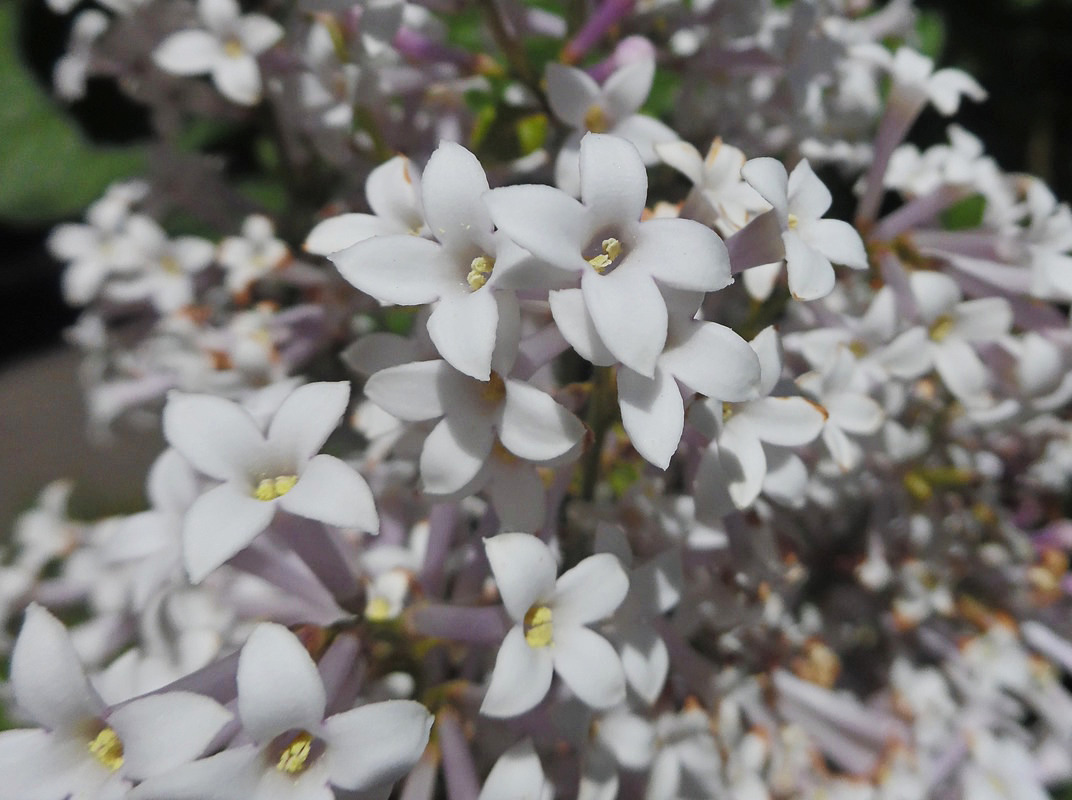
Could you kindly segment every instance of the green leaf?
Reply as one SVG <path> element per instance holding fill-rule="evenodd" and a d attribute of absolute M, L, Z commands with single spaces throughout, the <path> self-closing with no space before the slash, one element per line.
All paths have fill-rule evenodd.
<path fill-rule="evenodd" d="M 100 147 L 88 142 L 71 119 L 66 117 L 18 60 L 17 5 L 9 0 L 0 2 L 0 96 L 4 101 L 0 109 L 0 220 L 11 223 L 42 223 L 77 214 L 100 195 L 111 182 L 144 171 L 146 154 L 141 147 Z"/>
<path fill-rule="evenodd" d="M 959 201 L 947 209 L 941 216 L 943 228 L 947 230 L 964 230 L 979 227 L 982 223 L 986 206 L 986 198 L 980 194 L 974 194 Z"/>
<path fill-rule="evenodd" d="M 937 61 L 944 47 L 946 34 L 944 20 L 939 12 L 931 11 L 921 11 L 916 26 L 919 43 L 919 49 L 925 55 Z"/>
<path fill-rule="evenodd" d="M 518 140 L 522 154 L 527 155 L 540 149 L 546 144 L 549 132 L 549 120 L 545 114 L 539 113 L 523 117 L 517 123 Z"/>

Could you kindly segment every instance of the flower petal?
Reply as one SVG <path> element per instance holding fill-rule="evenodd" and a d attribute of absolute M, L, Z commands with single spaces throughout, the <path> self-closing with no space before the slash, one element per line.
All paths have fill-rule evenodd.
<path fill-rule="evenodd" d="M 1008 301 L 1001 297 L 988 297 L 958 303 L 952 311 L 954 325 L 952 334 L 968 342 L 991 342 L 1009 332 L 1013 320 L 1013 313 Z"/>
<path fill-rule="evenodd" d="M 594 323 L 584 303 L 583 292 L 579 289 L 565 289 L 549 292 L 549 302 L 553 318 L 562 335 L 581 357 L 597 366 L 608 366 L 616 363 L 616 358 L 606 347 L 595 328 Z"/>
<path fill-rule="evenodd" d="M 184 76 L 193 76 L 211 72 L 217 60 L 222 57 L 221 47 L 218 39 L 206 31 L 200 30 L 185 30 L 169 35 L 152 53 L 153 60 L 158 67 L 170 74 Z"/>
<path fill-rule="evenodd" d="M 585 125 L 585 116 L 591 106 L 599 99 L 600 91 L 598 83 L 582 70 L 552 62 L 546 68 L 547 93 L 552 112 L 563 122 L 575 129 L 583 129 Z"/>
<path fill-rule="evenodd" d="M 911 272 L 909 276 L 909 285 L 916 302 L 920 320 L 928 327 L 942 315 L 950 312 L 961 299 L 961 291 L 955 280 L 943 273 L 928 270 Z"/>
<path fill-rule="evenodd" d="M 774 158 L 762 157 L 748 160 L 741 169 L 741 177 L 768 202 L 772 205 L 783 228 L 787 226 L 788 210 L 788 176 L 782 163 Z"/>
<path fill-rule="evenodd" d="M 590 269 L 582 274 L 582 287 L 585 303 L 598 333 L 606 346 L 620 362 L 646 377 L 653 377 L 656 361 L 664 346 L 667 334 L 667 311 L 665 302 L 654 281 L 645 273 L 628 269 L 624 264 L 617 269 L 603 276 Z"/>
<path fill-rule="evenodd" d="M 552 604 L 552 622 L 556 635 L 561 626 L 572 627 L 589 624 L 610 617 L 624 600 L 629 588 L 629 578 L 617 557 L 609 553 L 599 553 L 586 558 L 564 573 L 557 579 Z"/>
<path fill-rule="evenodd" d="M 531 798 L 531 800 L 543 800 L 545 793 L 549 795 L 546 779 L 531 739 L 526 738 L 506 750 L 496 761 L 486 779 L 477 800 L 515 800 L 519 798 Z"/>
<path fill-rule="evenodd" d="M 497 339 L 499 312 L 494 293 L 491 289 L 480 289 L 472 292 L 450 293 L 442 296 L 427 322 L 428 334 L 436 348 L 446 361 L 457 370 L 480 381 L 486 381 L 490 378 L 492 355 Z"/>
<path fill-rule="evenodd" d="M 163 414 L 163 433 L 169 444 L 177 450 L 199 471 L 218 480 L 247 479 L 252 465 L 262 459 L 266 446 L 260 431 L 251 416 L 237 404 L 216 396 L 172 392 L 169 396 Z"/>
<path fill-rule="evenodd" d="M 667 348 L 659 359 L 659 365 L 695 392 L 724 401 L 741 401 L 755 395 L 759 384 L 760 372 L 759 359 L 751 346 L 730 328 L 716 323 L 691 320 L 678 322 L 670 320 L 671 333 Z"/>
<path fill-rule="evenodd" d="M 967 404 L 976 404 L 985 402 L 989 374 L 979 357 L 968 343 L 955 339 L 948 339 L 932 347 L 935 368 L 946 386 L 954 395 Z"/>
<path fill-rule="evenodd" d="M 163 797 L 172 800 L 246 800 L 257 796 L 257 785 L 263 773 L 263 759 L 260 749 L 248 745 L 230 749 L 147 780 L 131 790 L 127 796 L 131 800 L 158 800 Z"/>
<path fill-rule="evenodd" d="M 505 448 L 513 454 L 530 461 L 543 462 L 558 458 L 564 455 L 580 442 L 584 434 L 584 427 L 578 419 L 549 395 L 535 387 L 521 381 L 511 379 L 506 381 L 506 394 L 499 426 L 499 438 Z"/>
<path fill-rule="evenodd" d="M 581 701 L 592 708 L 605 709 L 623 703 L 626 695 L 625 674 L 618 654 L 605 638 L 585 627 L 556 627 L 554 631 L 553 657 L 555 670 L 566 684 Z"/>
<path fill-rule="evenodd" d="M 806 220 L 816 220 L 823 216 L 830 207 L 832 200 L 831 192 L 820 179 L 816 176 L 807 159 L 802 159 L 789 175 L 787 187 L 788 212 Z"/>
<path fill-rule="evenodd" d="M 562 270 L 577 272 L 591 269 L 581 254 L 595 231 L 591 228 L 584 206 L 564 192 L 545 185 L 526 185 L 497 188 L 488 193 L 486 200 L 492 219 L 498 228 L 517 244 L 538 258 Z"/>
<path fill-rule="evenodd" d="M 510 629 L 500 646 L 490 680 L 488 689 L 480 708 L 480 713 L 486 716 L 500 718 L 518 716 L 533 708 L 543 700 L 550 688 L 554 672 L 554 665 L 550 648 L 533 648 L 527 644 L 522 626 L 518 625 Z"/>
<path fill-rule="evenodd" d="M 626 140 L 615 136 L 589 133 L 582 138 L 580 148 L 581 199 L 590 217 L 594 233 L 607 226 L 628 226 L 638 221 L 646 206 L 647 176 L 644 165 L 634 145 Z"/>
<path fill-rule="evenodd" d="M 137 698 L 113 711 L 108 717 L 108 723 L 115 731 L 123 743 L 123 775 L 136 780 L 142 780 L 180 766 L 195 759 L 202 754 L 222 728 L 232 719 L 232 714 L 211 698 L 191 692 L 177 691 Z"/>
<path fill-rule="evenodd" d="M 213 81 L 220 93 L 237 104 L 251 106 L 259 102 L 262 96 L 262 85 L 259 67 L 254 57 L 248 54 L 240 57 L 225 57 L 218 60 L 213 64 L 212 75 Z"/>
<path fill-rule="evenodd" d="M 105 706 L 90 684 L 64 625 L 42 606 L 32 602 L 27 609 L 23 625 L 14 647 L 11 662 L 11 679 L 17 704 L 31 719 L 50 730 L 66 732 L 99 715 Z"/>
<path fill-rule="evenodd" d="M 620 636 L 620 654 L 625 675 L 629 686 L 649 705 L 654 703 L 661 692 L 667 678 L 669 667 L 669 654 L 665 643 L 649 624 L 631 624 Z M 616 744 L 609 744 L 611 746 L 617 748 Z M 608 736 L 608 743 L 613 740 Z"/>
<path fill-rule="evenodd" d="M 402 777 L 416 764 L 427 744 L 433 718 L 422 704 L 407 700 L 391 700 L 366 705 L 332 716 L 324 722 L 323 733 L 327 746 L 328 771 L 332 785 L 351 790 L 363 790 L 385 783 L 392 783 Z"/>
<path fill-rule="evenodd" d="M 316 731 L 323 719 L 326 703 L 324 685 L 315 663 L 297 637 L 283 626 L 275 623 L 261 623 L 253 630 L 240 653 L 237 670 L 238 712 L 244 729 L 256 743 L 266 744 L 280 734 L 292 729 Z"/>
<path fill-rule="evenodd" d="M 656 368 L 653 379 L 645 377 L 625 367 L 618 369 L 618 397 L 622 423 L 634 448 L 650 463 L 661 469 L 666 469 L 680 442 L 684 424 L 684 406 L 681 393 L 672 375 L 666 369 Z"/>
<path fill-rule="evenodd" d="M 434 360 L 409 363 L 381 370 L 372 375 L 365 384 L 364 392 L 371 401 L 392 415 L 406 421 L 420 421 L 433 419 L 444 415 L 444 408 L 437 387 L 441 372 L 448 369 L 444 361 Z"/>
<path fill-rule="evenodd" d="M 829 421 L 840 429 L 857 434 L 871 434 L 878 431 L 884 420 L 884 412 L 880 405 L 868 396 L 853 392 L 838 392 L 823 397 L 823 404 L 829 415 Z"/>
<path fill-rule="evenodd" d="M 283 38 L 285 32 L 283 27 L 269 17 L 259 14 L 248 14 L 239 19 L 235 27 L 237 37 L 248 52 L 254 55 L 259 55 L 270 48 Z"/>
<path fill-rule="evenodd" d="M 768 397 L 755 400 L 742 407 L 731 420 L 735 426 L 745 422 L 750 432 L 761 441 L 779 446 L 796 446 L 809 443 L 819 436 L 826 419 L 826 413 L 804 397 Z"/>
<path fill-rule="evenodd" d="M 268 431 L 267 438 L 272 451 L 285 454 L 296 465 L 303 464 L 319 451 L 328 437 L 337 426 L 346 410 L 350 395 L 350 381 L 308 383 L 296 388 L 282 403 L 272 419 Z"/>
<path fill-rule="evenodd" d="M 526 533 L 504 533 L 484 540 L 485 551 L 503 603 L 511 618 L 520 624 L 533 604 L 550 602 L 556 586 L 557 564 L 548 546 L 538 538 Z"/>
<path fill-rule="evenodd" d="M 489 255 L 493 249 L 491 235 L 493 224 L 482 196 L 490 190 L 481 162 L 469 151 L 457 143 L 443 141 L 431 156 L 422 175 L 422 195 L 425 218 L 433 236 L 449 248 L 453 253 L 463 255 L 477 248 Z"/>
<path fill-rule="evenodd" d="M 353 468 L 338 458 L 321 453 L 310 460 L 301 474 L 297 483 L 280 500 L 280 505 L 291 513 L 339 527 L 355 529 L 375 533 L 379 531 L 379 520 L 370 488 L 363 477 Z"/>
<path fill-rule="evenodd" d="M 647 98 L 652 88 L 655 71 L 655 58 L 641 58 L 617 69 L 607 78 L 602 88 L 606 108 L 612 118 L 621 120 L 639 110 Z"/>
<path fill-rule="evenodd" d="M 759 440 L 751 431 L 743 431 L 741 426 L 726 425 L 718 441 L 717 458 L 726 489 L 737 508 L 747 508 L 753 503 L 760 493 L 767 468 L 766 456 Z"/>
<path fill-rule="evenodd" d="M 392 222 L 370 214 L 360 213 L 348 213 L 322 220 L 309 233 L 303 245 L 305 251 L 316 255 L 329 256 L 355 244 L 378 235 L 386 235 L 403 233 Z"/>
<path fill-rule="evenodd" d="M 820 219 L 814 221 L 800 224 L 798 230 L 807 243 L 831 262 L 857 269 L 866 269 L 868 265 L 867 253 L 860 235 L 853 226 L 844 221 L 832 219 Z"/>
<path fill-rule="evenodd" d="M 185 567 L 192 583 L 199 583 L 211 572 L 247 546 L 269 525 L 276 511 L 276 503 L 262 501 L 242 492 L 233 483 L 225 483 L 208 491 L 197 499 L 188 511 L 183 524 L 183 557 Z"/>
<path fill-rule="evenodd" d="M 649 219 L 638 225 L 636 243 L 627 257 L 632 261 L 641 261 L 650 266 L 648 272 L 664 285 L 691 291 L 717 291 L 732 283 L 729 257 L 725 244 L 714 231 L 695 221 L 683 219 Z"/>
<path fill-rule="evenodd" d="M 794 298 L 805 301 L 817 299 L 827 296 L 834 288 L 836 277 L 832 266 L 827 258 L 817 250 L 809 245 L 795 231 L 787 231 L 781 234 L 785 248 L 788 280 L 790 291 Z"/>
<path fill-rule="evenodd" d="M 448 416 L 437 424 L 426 439 L 420 457 L 420 470 L 424 491 L 436 495 L 450 495 L 468 485 L 481 469 L 491 452 L 494 441 L 494 434 L 491 428 L 465 424 L 465 420 L 453 418 Z"/>
<path fill-rule="evenodd" d="M 383 303 L 403 305 L 418 305 L 431 302 L 442 294 L 458 287 L 465 277 L 459 275 L 455 262 L 440 244 L 420 237 L 405 235 L 377 236 L 357 243 L 329 256 L 344 278 L 355 287 Z"/>

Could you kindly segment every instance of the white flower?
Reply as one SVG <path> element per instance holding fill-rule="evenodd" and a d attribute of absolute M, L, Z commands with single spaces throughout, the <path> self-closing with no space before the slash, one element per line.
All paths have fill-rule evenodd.
<path fill-rule="evenodd" d="M 421 704 L 406 700 L 393 700 L 365 705 L 324 718 L 328 699 L 317 666 L 296 636 L 280 625 L 265 622 L 252 632 L 239 657 L 237 677 L 238 696 L 237 707 L 242 727 L 253 743 L 237 746 L 145 782 L 130 794 L 132 800 L 201 800 L 205 798 L 244 800 L 331 797 L 329 786 L 351 791 L 387 788 L 412 768 L 426 747 L 433 718 Z"/>
<path fill-rule="evenodd" d="M 264 434 L 247 411 L 236 404 L 214 396 L 171 394 L 164 412 L 164 433 L 170 444 L 203 474 L 224 482 L 199 497 L 187 513 L 183 528 L 184 561 L 192 581 L 197 582 L 253 541 L 271 522 L 278 508 L 331 525 L 377 532 L 378 520 L 369 486 L 357 472 L 335 456 L 316 454 L 343 415 L 349 398 L 349 383 L 311 383 L 295 389 L 279 407 Z"/>
<path fill-rule="evenodd" d="M 807 160 L 803 159 L 788 176 L 782 163 L 772 158 L 755 158 L 746 163 L 742 169 L 743 178 L 766 200 L 772 205 L 781 227 L 790 292 L 799 300 L 813 300 L 826 296 L 834 288 L 835 278 L 832 262 L 856 269 L 866 269 L 868 265 L 867 255 L 860 236 L 850 224 L 840 220 L 822 219 L 832 203 L 831 193 L 812 170 Z"/>
<path fill-rule="evenodd" d="M 426 439 L 420 456 L 421 476 L 425 493 L 460 498 L 486 486 L 504 524 L 517 523 L 520 528 L 535 530 L 544 522 L 544 489 L 533 463 L 553 464 L 571 457 L 584 435 L 583 424 L 548 395 L 523 381 L 492 374 L 490 380 L 482 383 L 458 372 L 442 360 L 410 363 L 381 370 L 369 379 L 364 389 L 369 399 L 394 416 L 412 422 L 440 419 Z"/>
<path fill-rule="evenodd" d="M 832 359 L 819 370 L 802 375 L 797 381 L 799 387 L 814 397 L 827 413 L 821 436 L 834 461 L 844 473 L 856 468 L 863 456 L 862 448 L 849 434 L 863 436 L 876 433 L 881 427 L 885 417 L 882 407 L 872 398 L 858 390 L 856 383 L 857 363 L 851 351 L 843 346 L 837 349 Z"/>
<path fill-rule="evenodd" d="M 201 755 L 232 715 L 212 699 L 188 692 L 172 692 L 138 698 L 109 710 L 88 680 L 63 625 L 41 606 L 31 604 L 12 656 L 11 677 L 18 706 L 43 728 L 0 732 L 0 797 L 4 800 L 63 800 L 67 798 L 107 798 L 120 796 L 132 782 L 163 773 Z"/>
<path fill-rule="evenodd" d="M 546 778 L 531 739 L 524 739 L 506 750 L 496 761 L 488 775 L 480 792 L 478 800 L 515 800 L 520 797 L 529 800 L 551 800 L 554 793 L 552 784 Z"/>
<path fill-rule="evenodd" d="M 282 265 L 290 253 L 286 243 L 275 237 L 274 227 L 270 219 L 261 215 L 251 215 L 244 220 L 240 237 L 226 237 L 220 243 L 217 259 L 226 272 L 226 285 L 232 293 L 241 293 L 248 289 L 251 284 Z"/>
<path fill-rule="evenodd" d="M 742 180 L 741 170 L 746 161 L 744 153 L 737 148 L 723 143 L 719 137 L 711 143 L 706 157 L 701 156 L 693 145 L 684 141 L 674 141 L 655 145 L 655 150 L 662 161 L 683 174 L 691 181 L 697 194 L 708 209 L 711 220 L 723 236 L 730 235 L 740 229 L 757 213 L 768 209 L 769 205 L 755 190 Z M 701 221 L 708 221 L 700 216 Z"/>
<path fill-rule="evenodd" d="M 636 113 L 650 93 L 655 73 L 655 60 L 651 57 L 633 61 L 621 67 L 609 76 L 602 87 L 583 70 L 552 62 L 547 65 L 547 84 L 548 100 L 555 115 L 575 131 L 562 145 L 555 163 L 555 183 L 562 190 L 575 197 L 582 192 L 578 169 L 580 141 L 586 132 L 611 134 L 627 140 L 637 149 L 643 162 L 649 165 L 658 162 L 654 147 L 659 143 L 675 141 L 678 137 L 673 130 L 655 118 Z"/>
<path fill-rule="evenodd" d="M 512 240 L 581 286 L 551 292 L 551 311 L 564 337 L 580 351 L 601 355 L 594 363 L 606 365 L 618 361 L 647 378 L 654 377 L 656 363 L 667 341 L 668 310 L 659 285 L 689 291 L 717 291 L 732 282 L 728 255 L 724 244 L 712 230 L 696 222 L 680 219 L 640 219 L 646 204 L 647 176 L 636 149 L 628 141 L 610 135 L 587 134 L 580 144 L 581 202 L 551 187 L 527 185 L 493 189 L 487 200 L 494 221 Z"/>
<path fill-rule="evenodd" d="M 326 219 L 316 225 L 309 234 L 303 246 L 307 252 L 324 256 L 328 256 L 374 236 L 400 234 L 421 235 L 426 229 L 421 202 L 420 173 L 412 162 L 403 156 L 395 156 L 371 171 L 365 183 L 365 195 L 372 214 L 348 213 Z"/>
<path fill-rule="evenodd" d="M 262 84 L 257 57 L 278 42 L 285 33 L 279 24 L 262 14 L 242 15 L 237 0 L 198 0 L 198 13 L 207 30 L 191 29 L 174 33 L 162 42 L 153 53 L 153 59 L 160 68 L 172 74 L 187 76 L 210 74 L 216 87 L 225 97 L 240 105 L 253 105 L 261 100 Z"/>
<path fill-rule="evenodd" d="M 698 516 L 705 519 L 721 516 L 736 508 L 748 508 L 763 490 L 774 499 L 790 505 L 798 504 L 806 488 L 807 472 L 803 462 L 789 450 L 766 450 L 765 444 L 785 448 L 806 444 L 820 436 L 827 412 L 805 398 L 770 396 L 781 376 L 782 357 L 774 328 L 766 328 L 751 343 L 759 358 L 761 374 L 758 396 L 744 402 L 729 404 L 709 400 L 698 406 L 692 418 L 712 439 L 700 462 L 694 491 Z"/>
<path fill-rule="evenodd" d="M 986 100 L 987 93 L 971 76 L 959 69 L 947 68 L 935 71 L 933 60 L 906 46 L 899 47 L 892 56 L 885 47 L 875 44 L 866 44 L 853 47 L 853 55 L 876 64 L 889 71 L 892 81 L 889 104 L 903 108 L 904 116 L 915 115 L 929 100 L 942 115 L 950 116 L 958 110 L 961 97 L 966 96 L 976 101 Z"/>
<path fill-rule="evenodd" d="M 588 557 L 556 579 L 556 562 L 548 546 L 535 536 L 521 533 L 507 533 L 485 540 L 485 549 L 506 611 L 515 623 L 501 644 L 480 713 L 494 717 L 514 717 L 535 707 L 548 693 L 555 671 L 580 700 L 593 708 L 611 708 L 625 699 L 625 678 L 619 657 L 609 642 L 586 626 L 610 616 L 622 602 L 628 590 L 628 577 L 615 557 L 606 553 Z"/>
<path fill-rule="evenodd" d="M 974 800 L 1046 800 L 1052 796 L 1040 782 L 1039 770 L 1030 753 L 1022 743 L 1007 737 L 998 737 L 985 730 L 978 730 L 971 733 L 971 761 L 961 774 L 961 785 L 964 798 Z"/>
<path fill-rule="evenodd" d="M 442 356 L 456 369 L 479 380 L 488 380 L 493 367 L 502 372 L 513 360 L 519 335 L 520 311 L 513 290 L 498 290 L 502 276 L 530 258 L 503 236 L 496 233 L 483 198 L 489 187 L 484 171 L 474 155 L 456 143 L 444 142 L 437 148 L 422 174 L 421 191 L 424 216 L 435 241 L 407 234 L 371 236 L 329 256 L 349 283 L 385 304 L 416 305 L 438 301 L 427 323 L 429 336 Z"/>

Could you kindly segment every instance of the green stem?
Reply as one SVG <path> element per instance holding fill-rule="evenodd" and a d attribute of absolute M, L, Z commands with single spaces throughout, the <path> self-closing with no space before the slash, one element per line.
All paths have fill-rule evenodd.
<path fill-rule="evenodd" d="M 516 78 L 534 93 L 546 113 L 551 114 L 550 106 L 539 80 L 539 76 L 535 74 L 520 41 L 511 36 L 496 4 L 496 0 L 476 0 L 477 4 L 486 20 L 496 43 L 505 56 L 510 67 Z"/>
<path fill-rule="evenodd" d="M 592 379 L 592 387 L 588 405 L 586 422 L 593 434 L 593 441 L 585 453 L 582 465 L 582 474 L 581 497 L 587 501 L 593 498 L 600 476 L 601 457 L 607 431 L 614 418 L 614 399 L 615 379 L 613 367 L 595 367 Z"/>

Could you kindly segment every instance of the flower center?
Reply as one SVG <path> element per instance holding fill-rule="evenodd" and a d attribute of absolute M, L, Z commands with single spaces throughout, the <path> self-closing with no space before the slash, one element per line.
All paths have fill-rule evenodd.
<path fill-rule="evenodd" d="M 724 424 L 727 421 L 733 416 L 735 412 L 735 408 L 733 404 L 727 402 L 723 402 L 722 407 L 722 420 Z"/>
<path fill-rule="evenodd" d="M 243 56 L 245 52 L 241 42 L 236 37 L 232 37 L 223 42 L 223 51 L 226 56 L 230 58 L 238 58 Z"/>
<path fill-rule="evenodd" d="M 470 270 L 467 275 L 466 280 L 471 290 L 474 291 L 483 287 L 492 273 L 495 263 L 494 259 L 484 255 L 482 255 L 473 259 L 470 265 Z"/>
<path fill-rule="evenodd" d="M 178 261 L 173 256 L 165 256 L 160 261 L 160 265 L 166 273 L 177 275 L 182 275 L 183 271 Z"/>
<path fill-rule="evenodd" d="M 799 226 L 799 220 L 796 214 L 789 213 L 787 219 L 787 225 L 790 230 L 794 230 Z"/>
<path fill-rule="evenodd" d="M 291 775 L 300 773 L 306 769 L 312 749 L 313 736 L 305 731 L 301 731 L 285 747 L 279 757 L 276 767 L 278 771 Z"/>
<path fill-rule="evenodd" d="M 124 753 L 122 741 L 113 729 L 105 726 L 88 745 L 89 752 L 105 767 L 114 773 L 122 766 L 124 759 Z"/>
<path fill-rule="evenodd" d="M 506 393 L 504 380 L 498 373 L 493 371 L 490 376 L 489 380 L 485 382 L 481 391 L 481 399 L 490 405 L 497 405 L 503 401 Z"/>
<path fill-rule="evenodd" d="M 365 611 L 365 616 L 369 621 L 376 622 L 383 622 L 390 619 L 394 616 L 391 604 L 389 600 L 382 596 L 374 596 L 368 601 Z"/>
<path fill-rule="evenodd" d="M 295 486 L 298 480 L 298 476 L 294 475 L 283 475 L 273 478 L 266 478 L 262 479 L 254 490 L 253 495 L 256 499 L 267 502 L 279 498 L 285 494 Z"/>
<path fill-rule="evenodd" d="M 594 133 L 603 133 L 607 131 L 609 127 L 609 121 L 603 108 L 597 104 L 592 104 L 586 111 L 584 117 L 584 124 L 587 131 Z"/>
<path fill-rule="evenodd" d="M 954 326 L 953 318 L 947 314 L 941 316 L 930 326 L 929 333 L 930 338 L 936 342 L 941 342 L 947 338 L 953 330 Z"/>
<path fill-rule="evenodd" d="M 526 614 L 523 621 L 525 639 L 528 645 L 533 648 L 542 648 L 551 645 L 553 641 L 552 614 L 550 607 L 542 605 L 533 605 Z"/>
<path fill-rule="evenodd" d="M 620 241 L 613 237 L 611 237 L 603 240 L 601 246 L 602 252 L 593 257 L 588 259 L 588 263 L 595 269 L 597 273 L 602 274 L 613 265 L 615 261 L 619 258 L 622 252 L 622 245 Z"/>

